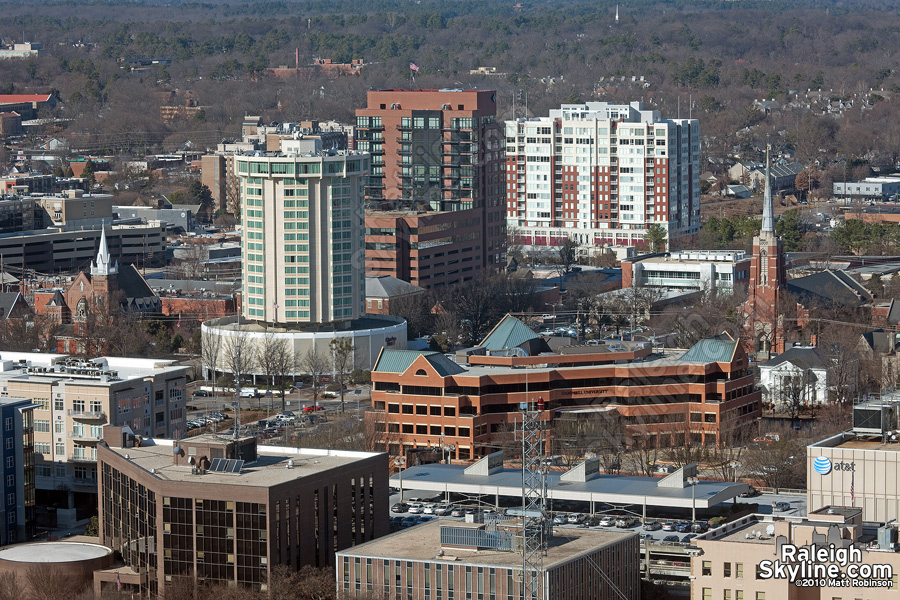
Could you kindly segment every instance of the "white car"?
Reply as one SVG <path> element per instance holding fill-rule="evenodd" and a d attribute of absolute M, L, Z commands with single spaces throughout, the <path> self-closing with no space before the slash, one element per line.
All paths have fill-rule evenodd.
<path fill-rule="evenodd" d="M 453 509 L 452 505 L 446 504 L 438 504 L 434 509 L 433 514 L 440 516 L 444 516 L 450 514 Z"/>
<path fill-rule="evenodd" d="M 568 516 L 567 521 L 570 524 L 579 524 L 583 522 L 585 517 L 582 513 L 573 513 Z"/>
<path fill-rule="evenodd" d="M 555 525 L 559 525 L 566 524 L 567 522 L 567 516 L 563 514 L 557 514 L 553 521 Z"/>
<path fill-rule="evenodd" d="M 612 516 L 604 516 L 599 522 L 599 526 L 605 526 L 609 527 L 614 525 L 616 517 Z"/>
<path fill-rule="evenodd" d="M 435 514 L 435 511 L 436 505 L 432 503 L 428 503 L 430 504 L 425 504 L 423 507 L 423 514 Z"/>
<path fill-rule="evenodd" d="M 414 503 L 409 505 L 408 512 L 411 514 L 423 514 L 424 510 L 424 506 L 420 503 Z"/>

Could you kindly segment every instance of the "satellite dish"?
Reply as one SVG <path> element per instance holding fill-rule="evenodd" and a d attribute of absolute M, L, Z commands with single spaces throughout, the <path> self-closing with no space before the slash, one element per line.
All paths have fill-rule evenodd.
<path fill-rule="evenodd" d="M 774 525 L 770 524 L 766 527 L 766 534 L 770 536 L 771 536 L 775 533 L 775 529 Z"/>

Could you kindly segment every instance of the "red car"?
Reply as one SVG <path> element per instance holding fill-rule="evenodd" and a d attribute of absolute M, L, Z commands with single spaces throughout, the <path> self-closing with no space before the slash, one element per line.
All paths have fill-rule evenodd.
<path fill-rule="evenodd" d="M 306 412 L 323 411 L 326 409 L 323 406 L 319 405 L 309 405 L 311 406 L 306 406 L 302 409 Z"/>

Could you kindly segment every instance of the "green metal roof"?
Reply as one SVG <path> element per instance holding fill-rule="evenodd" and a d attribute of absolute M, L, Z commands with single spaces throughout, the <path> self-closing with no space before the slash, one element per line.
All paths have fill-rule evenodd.
<path fill-rule="evenodd" d="M 426 357 L 429 362 L 441 376 L 446 376 L 461 373 L 465 371 L 464 368 L 442 354 L 438 353 L 432 353 Z"/>
<path fill-rule="evenodd" d="M 490 351 L 494 351 L 515 348 L 528 341 L 540 337 L 527 326 L 518 319 L 507 314 L 484 339 L 480 345 Z"/>
<path fill-rule="evenodd" d="M 419 356 L 424 356 L 431 366 L 437 371 L 440 376 L 446 376 L 463 372 L 466 370 L 440 353 L 431 351 L 396 350 L 384 349 L 372 371 L 378 372 L 404 373 Z"/>
<path fill-rule="evenodd" d="M 711 362 L 717 362 L 730 363 L 735 351 L 738 342 L 725 334 L 703 339 L 698 342 L 680 357 L 682 361 L 710 363 Z"/>
<path fill-rule="evenodd" d="M 402 373 L 406 371 L 415 359 L 422 355 L 434 354 L 431 352 L 426 352 L 407 350 L 398 350 L 384 349 L 372 371 L 381 372 Z"/>

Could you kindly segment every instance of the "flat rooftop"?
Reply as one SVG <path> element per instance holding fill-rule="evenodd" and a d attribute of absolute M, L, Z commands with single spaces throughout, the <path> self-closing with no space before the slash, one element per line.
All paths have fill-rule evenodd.
<path fill-rule="evenodd" d="M 61 563 L 85 561 L 109 555 L 114 551 L 110 548 L 97 544 L 75 542 L 57 541 L 22 544 L 9 547 L 0 550 L 0 561 L 35 563 Z"/>
<path fill-rule="evenodd" d="M 700 480 L 695 486 L 672 487 L 660 485 L 664 478 L 600 474 L 585 482 L 561 480 L 563 471 L 548 471 L 547 476 L 547 497 L 551 499 L 604 502 L 612 504 L 639 505 L 705 509 L 735 498 L 750 488 L 747 483 Z M 467 465 L 428 464 L 411 467 L 402 471 L 402 486 L 404 490 L 411 490 L 511 496 L 521 496 L 522 482 L 522 470 L 505 468 L 489 475 L 466 473 Z M 401 476 L 395 475 L 390 478 L 390 485 L 400 488 Z"/>
<path fill-rule="evenodd" d="M 257 487 L 269 487 L 351 464 L 361 459 L 372 457 L 379 453 L 318 449 L 257 446 L 257 461 L 245 463 L 239 473 L 214 472 L 208 471 L 202 475 L 195 475 L 190 465 L 173 465 L 173 447 L 177 444 L 183 448 L 191 445 L 191 440 L 198 444 L 210 443 L 212 437 L 219 442 L 232 441 L 227 437 L 207 434 L 177 441 L 157 439 L 144 440 L 142 447 L 120 448 L 108 447 L 109 450 L 123 457 L 128 456 L 128 460 L 160 480 Z M 293 460 L 294 468 L 288 468 L 288 460 Z"/>
<path fill-rule="evenodd" d="M 444 558 L 437 558 L 442 549 L 440 542 L 440 524 L 458 526 L 455 521 L 436 519 L 429 522 L 343 550 L 339 554 L 350 556 L 377 557 L 406 560 L 432 560 L 455 564 L 463 564 L 522 568 L 522 552 L 489 550 L 445 549 Z M 636 536 L 636 533 L 572 529 L 555 529 L 553 537 L 549 539 L 547 553 L 544 559 L 544 568 L 551 568 L 560 563 L 565 563 L 586 552 Z"/>
<path fill-rule="evenodd" d="M 892 452 L 900 452 L 900 443 L 896 442 L 884 443 L 881 435 L 856 435 L 851 432 L 845 432 L 809 445 L 808 448 L 837 448 L 853 450 L 862 450 Z"/>
<path fill-rule="evenodd" d="M 82 360 L 64 354 L 9 352 L 0 352 L 0 378 L 30 381 L 64 380 L 73 384 L 98 385 L 112 385 L 124 381 L 163 374 L 177 375 L 188 368 L 176 365 L 176 361 L 165 359 L 151 359 L 120 357 L 104 357 L 88 360 Z"/>

